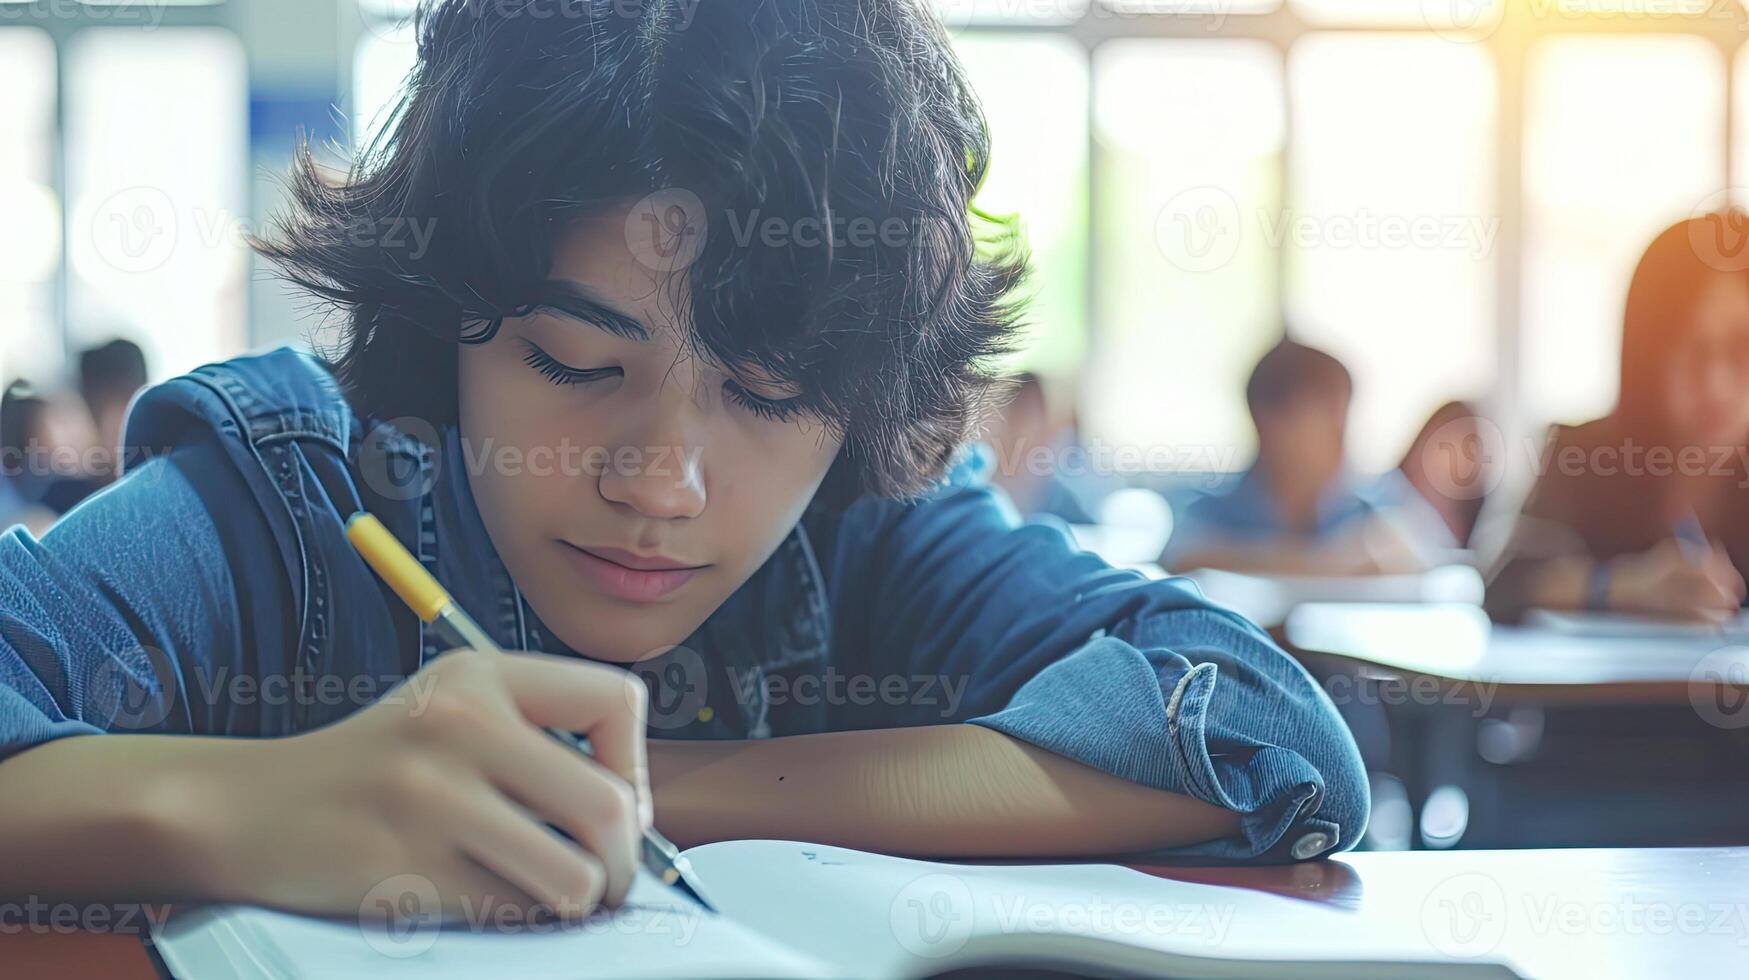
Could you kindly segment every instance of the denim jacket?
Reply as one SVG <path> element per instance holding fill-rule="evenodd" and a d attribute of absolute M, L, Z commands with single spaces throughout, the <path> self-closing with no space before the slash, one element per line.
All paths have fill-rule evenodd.
<path fill-rule="evenodd" d="M 1058 527 L 1020 522 L 986 481 L 988 453 L 966 452 L 932 493 L 913 501 L 866 498 L 839 512 L 812 506 L 767 562 L 678 648 L 636 668 L 652 683 L 651 738 L 736 739 L 954 722 L 980 724 L 1136 783 L 1193 797 L 1243 814 L 1239 836 L 1147 855 L 1150 859 L 1292 861 L 1353 846 L 1365 828 L 1367 787 L 1355 744 L 1324 692 L 1258 628 L 1208 601 L 1186 580 L 1149 581 L 1078 550 Z M 384 695 L 441 648 L 374 575 L 343 538 L 344 520 L 362 508 L 374 512 L 504 647 L 575 655 L 543 626 L 494 551 L 469 492 L 465 454 L 453 429 L 431 432 L 357 416 L 321 362 L 288 349 L 206 366 L 141 394 L 128 419 L 126 476 L 70 512 L 38 541 L 20 526 L 0 535 L 0 757 L 56 737 L 114 731 L 278 737 L 328 724 Z"/>

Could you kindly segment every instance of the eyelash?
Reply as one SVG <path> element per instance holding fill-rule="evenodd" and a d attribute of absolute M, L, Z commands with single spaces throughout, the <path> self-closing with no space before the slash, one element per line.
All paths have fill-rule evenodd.
<path fill-rule="evenodd" d="M 803 409 L 798 398 L 775 400 L 762 398 L 749 392 L 734 382 L 727 382 L 725 386 L 725 392 L 730 399 L 763 419 L 780 422 L 784 422 L 792 420 L 802 413 Z"/>
<path fill-rule="evenodd" d="M 621 368 L 580 369 L 565 365 L 525 338 L 526 352 L 522 360 L 556 385 L 565 386 L 588 383 L 623 373 Z M 763 419 L 782 422 L 792 420 L 803 411 L 798 398 L 772 400 L 755 395 L 732 381 L 725 384 L 725 392 L 729 399 Z"/>
<path fill-rule="evenodd" d="M 533 343 L 524 340 L 527 349 L 523 360 L 554 384 L 564 386 L 585 383 L 610 377 L 623 372 L 618 368 L 581 369 L 562 364 Z"/>

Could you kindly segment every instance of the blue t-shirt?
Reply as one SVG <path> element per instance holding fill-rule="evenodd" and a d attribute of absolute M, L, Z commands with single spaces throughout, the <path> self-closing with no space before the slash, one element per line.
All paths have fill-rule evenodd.
<path fill-rule="evenodd" d="M 1216 543 L 1262 543 L 1290 538 L 1314 541 L 1326 539 L 1348 528 L 1353 522 L 1382 511 L 1383 505 L 1375 493 L 1345 472 L 1320 496 L 1314 526 L 1309 533 L 1289 526 L 1256 465 L 1251 466 L 1225 492 L 1200 496 L 1175 516 L 1173 533 L 1167 547 L 1165 565 L 1171 569 L 1183 557 Z"/>
<path fill-rule="evenodd" d="M 1243 813 L 1238 836 L 1149 855 L 1154 858 L 1289 861 L 1352 846 L 1365 830 L 1367 781 L 1353 740 L 1319 685 L 1255 626 L 1209 603 L 1191 584 L 1112 569 L 1049 526 L 1020 526 L 986 483 L 988 456 L 966 453 L 932 493 L 912 501 L 866 498 L 839 512 L 813 505 L 768 561 L 673 653 L 634 667 L 652 682 L 651 738 L 734 739 L 956 722 L 977 723 L 1136 783 L 1189 796 Z M 0 536 L 0 757 L 56 737 L 116 731 L 279 737 L 330 723 L 373 701 L 439 651 L 439 644 L 358 558 L 343 536 L 344 520 L 362 508 L 376 514 L 503 647 L 575 655 L 542 624 L 499 559 L 472 500 L 453 428 L 420 441 L 393 425 L 356 415 L 321 362 L 288 349 L 204 367 L 140 395 L 127 424 L 128 471 L 37 540 L 18 527 Z"/>

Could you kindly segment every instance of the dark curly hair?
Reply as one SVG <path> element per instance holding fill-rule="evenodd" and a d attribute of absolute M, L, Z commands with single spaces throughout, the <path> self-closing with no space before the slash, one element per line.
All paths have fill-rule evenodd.
<path fill-rule="evenodd" d="M 1010 228 L 969 207 L 989 163 L 989 142 L 981 110 L 940 23 L 921 0 L 434 0 L 417 14 L 418 64 L 386 124 L 342 178 L 323 173 L 306 144 L 297 153 L 290 181 L 292 207 L 252 244 L 293 282 L 335 305 L 347 318 L 332 364 L 354 405 L 375 418 L 414 415 L 442 425 L 455 420 L 457 344 L 489 340 L 504 318 L 560 302 L 548 277 L 555 235 L 572 219 L 654 192 L 678 187 L 697 196 L 709 217 L 702 250 L 688 267 L 683 302 L 693 347 L 716 364 L 798 386 L 806 409 L 844 437 L 844 447 L 819 496 L 839 507 L 865 494 L 901 497 L 927 490 L 978 422 L 993 388 L 985 360 L 1009 348 L 1018 307 L 1010 297 L 1027 264 Z M 748 224 L 776 218 L 788 227 L 906 229 L 903 234 L 824 235 L 815 245 L 744 234 Z M 402 236 L 376 233 L 409 221 L 429 222 L 430 238 L 417 250 Z"/>

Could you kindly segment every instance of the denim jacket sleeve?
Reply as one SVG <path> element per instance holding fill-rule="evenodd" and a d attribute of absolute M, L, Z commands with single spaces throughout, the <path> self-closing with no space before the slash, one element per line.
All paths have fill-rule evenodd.
<path fill-rule="evenodd" d="M 361 563 L 345 552 L 339 521 L 358 508 L 357 492 L 346 470 L 354 423 L 323 371 L 301 355 L 285 351 L 206 367 L 144 392 L 131 410 L 126 435 L 129 464 L 123 478 L 72 510 L 37 541 L 20 527 L 0 535 L 0 758 L 60 736 L 104 732 L 282 735 L 317 727 L 357 707 L 363 698 L 327 697 L 336 680 L 379 676 L 391 684 L 404 669 L 388 618 L 367 601 L 344 622 L 331 614 L 336 595 L 361 596 L 377 590 Z"/>
<path fill-rule="evenodd" d="M 280 652 L 257 645 L 245 651 L 244 636 L 273 637 L 280 629 L 244 630 L 247 622 L 283 614 L 276 582 L 255 582 L 265 588 L 242 589 L 226 556 L 225 539 L 262 556 L 273 552 L 265 527 L 238 503 L 250 499 L 240 475 L 211 440 L 191 443 L 130 470 L 126 477 L 75 507 L 37 541 L 21 526 L 0 535 L 0 757 L 57 737 L 102 732 L 237 733 L 257 727 L 233 703 L 211 695 L 213 681 L 226 682 L 229 668 L 257 669 L 242 660 L 272 661 Z"/>
<path fill-rule="evenodd" d="M 834 642 L 860 672 L 936 676 L 963 689 L 949 718 L 930 703 L 903 708 L 899 718 L 841 716 L 842 728 L 961 720 L 979 724 L 1142 785 L 1193 797 L 1241 813 L 1241 836 L 1149 855 L 1177 860 L 1295 861 L 1354 846 L 1364 830 L 1369 803 L 1362 761 L 1352 737 L 1322 688 L 1256 626 L 1206 600 L 1187 580 L 1149 581 L 1076 549 L 1063 531 L 1047 523 L 1019 525 L 1003 498 L 983 484 L 975 463 L 961 463 L 937 491 L 917 503 L 865 500 L 851 507 L 824 548 L 834 615 Z"/>

